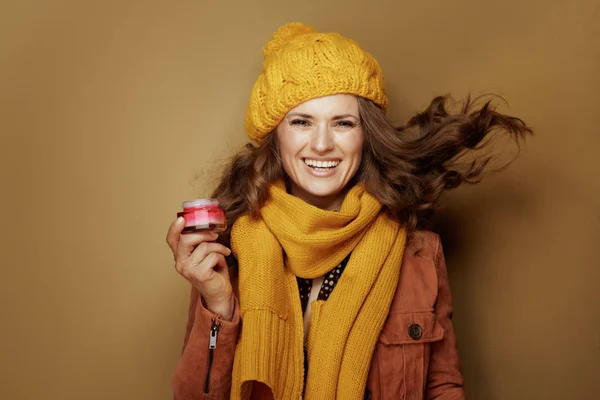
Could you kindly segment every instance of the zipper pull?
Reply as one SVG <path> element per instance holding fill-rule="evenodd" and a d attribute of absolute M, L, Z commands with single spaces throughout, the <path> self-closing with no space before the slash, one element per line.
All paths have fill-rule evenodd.
<path fill-rule="evenodd" d="M 209 345 L 209 349 L 215 349 L 216 347 L 217 342 L 217 338 L 219 330 L 222 325 L 221 323 L 217 323 L 215 318 L 212 319 L 212 324 L 210 332 Z"/>

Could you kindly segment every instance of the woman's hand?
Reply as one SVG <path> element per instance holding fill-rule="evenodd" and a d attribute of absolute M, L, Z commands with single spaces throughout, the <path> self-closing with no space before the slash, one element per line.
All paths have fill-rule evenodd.
<path fill-rule="evenodd" d="M 199 292 L 209 310 L 220 315 L 223 319 L 228 321 L 232 320 L 234 303 L 233 292 L 229 277 L 228 266 L 224 257 L 231 255 L 231 250 L 221 244 L 215 242 L 219 234 L 212 232 L 186 233 L 182 234 L 184 226 L 184 219 L 180 216 L 171 225 L 166 236 L 166 240 L 173 253 L 177 272 L 190 282 Z"/>

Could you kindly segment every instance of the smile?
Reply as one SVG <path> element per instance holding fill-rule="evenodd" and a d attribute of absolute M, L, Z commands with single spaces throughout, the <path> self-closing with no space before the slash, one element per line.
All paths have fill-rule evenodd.
<path fill-rule="evenodd" d="M 333 160 L 323 161 L 305 158 L 303 160 L 306 165 L 312 168 L 319 169 L 331 169 L 336 167 L 340 164 L 341 160 Z"/>

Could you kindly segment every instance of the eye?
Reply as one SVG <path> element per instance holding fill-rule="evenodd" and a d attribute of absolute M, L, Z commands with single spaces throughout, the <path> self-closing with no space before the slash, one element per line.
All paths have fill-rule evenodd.
<path fill-rule="evenodd" d="M 294 126 L 309 126 L 310 124 L 311 123 L 307 120 L 303 119 L 292 119 L 294 120 L 290 121 L 290 124 Z"/>
<path fill-rule="evenodd" d="M 348 120 L 342 120 L 338 122 L 337 125 L 344 128 L 352 128 L 356 126 L 357 125 L 353 122 Z"/>

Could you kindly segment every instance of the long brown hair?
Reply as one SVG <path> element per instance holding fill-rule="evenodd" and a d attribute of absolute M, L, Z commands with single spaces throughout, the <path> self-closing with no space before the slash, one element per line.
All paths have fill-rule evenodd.
<path fill-rule="evenodd" d="M 456 188 L 463 182 L 472 183 L 479 181 L 486 166 L 491 159 L 491 155 L 474 155 L 467 165 L 458 162 L 461 158 L 473 150 L 483 150 L 490 143 L 489 139 L 497 134 L 506 135 L 518 144 L 532 131 L 521 119 L 498 113 L 490 99 L 479 106 L 468 97 L 458 112 L 451 113 L 446 109 L 450 100 L 449 96 L 440 96 L 433 99 L 427 109 L 411 118 L 406 125 L 398 127 L 392 126 L 381 109 L 374 102 L 359 97 L 359 110 L 365 138 L 362 163 L 351 183 L 363 185 L 368 192 L 379 200 L 391 217 L 411 230 L 427 222 L 433 215 L 438 199 L 445 190 Z M 258 218 L 260 209 L 267 199 L 269 185 L 279 179 L 287 179 L 281 163 L 277 134 L 272 132 L 258 145 L 249 143 L 231 159 L 212 195 L 219 200 L 227 215 L 228 229 L 218 240 L 226 245 L 230 246 L 230 230 L 237 218 L 246 213 Z"/>

